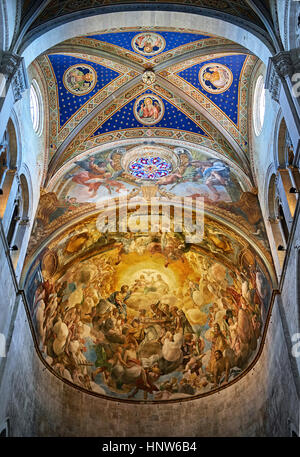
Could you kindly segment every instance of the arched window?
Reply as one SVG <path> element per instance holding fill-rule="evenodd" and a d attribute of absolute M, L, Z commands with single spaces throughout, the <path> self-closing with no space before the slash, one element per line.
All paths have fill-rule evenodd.
<path fill-rule="evenodd" d="M 34 131 L 39 135 L 42 133 L 43 123 L 43 106 L 41 93 L 38 85 L 36 81 L 37 80 L 33 80 L 30 87 L 30 113 Z"/>
<path fill-rule="evenodd" d="M 264 79 L 261 74 L 257 79 L 255 88 L 254 92 L 253 109 L 253 120 L 255 135 L 259 136 L 262 130 L 263 125 L 264 121 L 265 111 L 265 96 Z"/>

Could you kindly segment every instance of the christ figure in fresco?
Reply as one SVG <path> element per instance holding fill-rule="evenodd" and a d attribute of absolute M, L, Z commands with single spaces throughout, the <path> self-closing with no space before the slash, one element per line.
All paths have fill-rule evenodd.
<path fill-rule="evenodd" d="M 138 111 L 139 116 L 143 119 L 143 118 L 147 118 L 155 120 L 158 119 L 159 114 L 160 112 L 160 108 L 158 104 L 158 103 L 153 102 L 153 101 L 150 97 L 146 97 L 144 101 L 141 105 Z"/>
<path fill-rule="evenodd" d="M 160 48 L 162 44 L 162 39 L 158 36 L 154 36 L 150 34 L 144 34 L 146 35 L 142 35 L 137 38 L 136 43 L 137 47 L 141 50 L 142 48 L 145 53 L 152 53 L 154 48 Z"/>

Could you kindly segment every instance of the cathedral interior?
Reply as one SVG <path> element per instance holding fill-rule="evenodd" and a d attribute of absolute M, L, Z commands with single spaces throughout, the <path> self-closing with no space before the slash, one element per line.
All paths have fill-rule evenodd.
<path fill-rule="evenodd" d="M 0 433 L 2 437 L 175 436 L 206 437 L 299 437 L 300 361 L 300 226 L 299 222 L 300 156 L 300 1 L 284 0 L 164 0 L 142 1 L 2 0 L 0 7 L 0 261 Z"/>

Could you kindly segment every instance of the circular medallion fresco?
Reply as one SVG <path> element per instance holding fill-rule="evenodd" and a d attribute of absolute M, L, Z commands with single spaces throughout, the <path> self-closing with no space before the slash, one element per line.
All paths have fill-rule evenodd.
<path fill-rule="evenodd" d="M 206 91 L 210 93 L 217 94 L 224 92 L 229 89 L 232 83 L 233 79 L 233 75 L 230 69 L 224 65 L 220 64 L 210 63 L 211 64 L 206 64 L 200 69 L 199 76 L 199 81 L 201 85 Z"/>
<path fill-rule="evenodd" d="M 144 94 L 135 101 L 134 108 L 134 115 L 137 120 L 141 123 L 145 125 L 153 125 L 159 122 L 162 118 L 164 114 L 164 105 L 161 99 L 155 95 L 151 94 Z"/>
<path fill-rule="evenodd" d="M 148 56 L 153 56 L 161 52 L 165 47 L 166 43 L 163 37 L 156 33 L 150 32 L 144 32 L 135 36 L 132 40 L 132 48 L 137 52 L 143 55 Z"/>
<path fill-rule="evenodd" d="M 96 84 L 97 80 L 97 75 L 95 70 L 91 66 L 84 64 L 74 65 L 68 68 L 65 72 L 63 76 L 63 82 L 66 89 L 73 94 L 78 95 L 84 95 L 92 91 Z"/>
<path fill-rule="evenodd" d="M 172 167 L 171 163 L 161 157 L 157 156 L 158 157 L 141 157 L 132 162 L 129 166 L 129 170 L 131 174 L 137 178 L 140 178 L 150 180 L 155 180 L 168 175 L 172 171 Z"/>

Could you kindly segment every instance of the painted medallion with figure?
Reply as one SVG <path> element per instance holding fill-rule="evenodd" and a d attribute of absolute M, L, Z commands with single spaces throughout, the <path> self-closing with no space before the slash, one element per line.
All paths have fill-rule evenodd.
<path fill-rule="evenodd" d="M 132 48 L 137 52 L 146 56 L 153 56 L 159 53 L 164 49 L 166 44 L 164 38 L 160 35 L 156 33 L 150 32 L 144 32 L 135 36 L 132 41 Z"/>
<path fill-rule="evenodd" d="M 135 101 L 134 108 L 134 115 L 137 120 L 141 123 L 145 125 L 152 125 L 156 124 L 163 118 L 164 112 L 164 104 L 160 98 L 153 94 L 144 94 Z"/>
<path fill-rule="evenodd" d="M 232 83 L 233 79 L 233 75 L 230 69 L 224 65 L 220 64 L 210 64 L 212 63 L 204 65 L 200 70 L 199 75 L 199 81 L 204 90 L 213 94 L 217 94 L 222 93 L 229 89 Z"/>
<path fill-rule="evenodd" d="M 97 75 L 94 69 L 89 65 L 83 64 L 78 65 L 73 65 L 67 69 L 63 76 L 63 83 L 67 90 L 73 94 L 78 95 L 84 95 L 92 91 L 96 85 L 97 79 Z"/>

